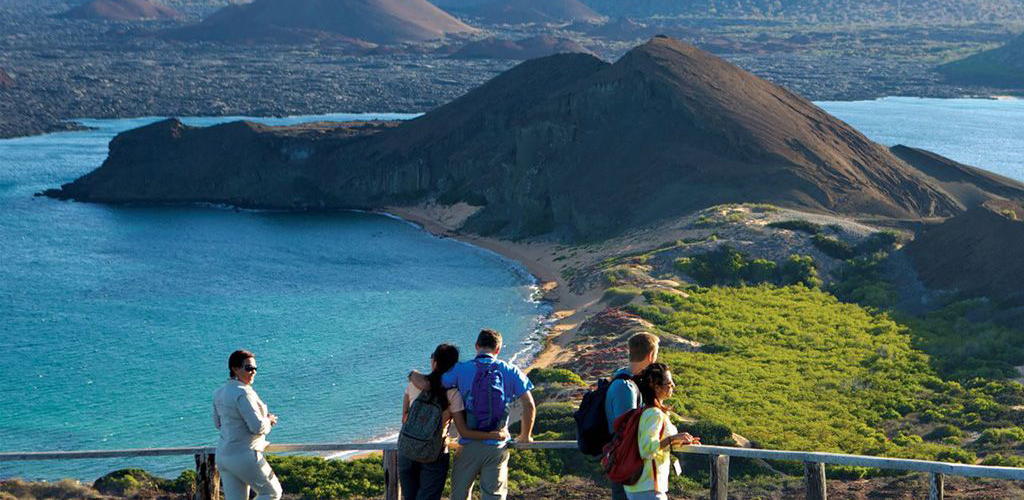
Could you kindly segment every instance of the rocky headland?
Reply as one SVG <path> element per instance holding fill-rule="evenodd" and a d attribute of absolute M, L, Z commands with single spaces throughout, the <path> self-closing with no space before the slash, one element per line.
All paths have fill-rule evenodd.
<path fill-rule="evenodd" d="M 296 127 L 275 129 L 243 122 L 197 130 L 172 120 L 122 134 L 111 143 L 111 157 L 97 170 L 48 194 L 56 197 L 105 202 L 212 202 L 238 205 L 295 208 L 370 208 L 439 199 L 447 203 L 465 202 L 484 207 L 465 222 L 464 231 L 515 238 L 547 234 L 570 241 L 605 237 L 637 225 L 685 214 L 717 203 L 760 202 L 853 216 L 913 219 L 954 216 L 976 200 L 947 188 L 946 181 L 924 172 L 798 96 L 710 54 L 675 40 L 657 37 L 610 64 L 588 55 L 566 54 L 525 62 L 452 102 L 405 124 L 354 135 Z M 990 188 L 979 188 L 987 196 L 997 196 Z"/>

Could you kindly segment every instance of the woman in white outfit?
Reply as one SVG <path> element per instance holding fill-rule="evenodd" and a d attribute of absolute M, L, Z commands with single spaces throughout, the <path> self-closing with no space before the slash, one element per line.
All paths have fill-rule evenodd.
<path fill-rule="evenodd" d="M 277 417 L 267 412 L 267 407 L 252 388 L 257 368 L 252 352 L 239 350 L 232 353 L 228 361 L 231 379 L 214 393 L 213 408 L 214 425 L 220 432 L 215 458 L 221 476 L 225 500 L 248 500 L 250 487 L 257 492 L 256 500 L 277 500 L 281 498 L 282 490 L 280 483 L 263 455 L 263 451 L 268 444 L 265 437 L 277 422 Z"/>

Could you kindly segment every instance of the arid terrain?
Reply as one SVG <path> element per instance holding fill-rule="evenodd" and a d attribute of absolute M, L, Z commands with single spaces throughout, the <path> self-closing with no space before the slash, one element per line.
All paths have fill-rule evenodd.
<path fill-rule="evenodd" d="M 156 35 L 201 21 L 222 3 L 168 3 L 186 15 L 181 20 L 113 23 L 58 18 L 72 2 L 4 0 L 0 4 L 0 67 L 12 77 L 13 85 L 0 87 L 0 138 L 69 128 L 65 120 L 81 117 L 104 118 L 139 116 L 233 115 L 279 115 L 369 111 L 422 112 L 443 104 L 513 65 L 515 60 L 450 57 L 466 40 L 382 47 L 354 54 L 352 44 L 319 41 L 295 44 L 262 44 L 164 40 Z M 630 21 L 613 20 L 605 27 L 585 23 L 515 26 L 486 26 L 469 17 L 467 24 L 481 28 L 478 37 L 514 40 L 544 34 L 570 39 L 606 60 L 613 61 L 638 42 L 662 32 L 722 56 L 748 70 L 814 100 L 868 99 L 891 95 L 946 97 L 1006 93 L 1005 89 L 946 83 L 934 66 L 1006 42 L 1022 29 L 1019 22 L 1005 21 L 987 23 L 910 26 L 875 24 L 808 24 L 774 20 L 736 21 L 694 18 Z"/>

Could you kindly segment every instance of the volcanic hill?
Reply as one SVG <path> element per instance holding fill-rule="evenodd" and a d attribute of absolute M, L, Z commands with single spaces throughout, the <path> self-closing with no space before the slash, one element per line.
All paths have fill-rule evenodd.
<path fill-rule="evenodd" d="M 281 42 L 291 42 L 315 39 L 323 35 L 339 37 L 345 40 L 389 44 L 427 41 L 458 33 L 471 33 L 477 31 L 425 0 L 257 0 L 248 4 L 227 6 L 211 15 L 199 25 L 173 30 L 164 35 L 169 38 L 232 41 L 266 40 Z"/>
<path fill-rule="evenodd" d="M 560 53 L 579 53 L 592 54 L 592 52 L 574 40 L 546 35 L 540 35 L 516 41 L 491 38 L 470 42 L 456 50 L 450 57 L 464 59 L 474 59 L 478 58 L 524 60 L 537 58 Z"/>
<path fill-rule="evenodd" d="M 963 59 L 939 66 L 937 70 L 949 80 L 962 83 L 975 84 L 1024 89 L 1024 33 L 1003 46 L 976 54 Z"/>
<path fill-rule="evenodd" d="M 1024 261 L 1021 257 L 1021 251 L 1024 247 L 1024 210 L 1019 205 L 1004 203 L 989 203 L 971 209 L 924 231 L 905 247 L 922 281 L 932 289 L 955 290 L 968 294 L 978 294 L 993 297 L 1013 297 L 1024 298 L 1024 292 L 1021 288 L 1021 279 L 1024 275 Z"/>
<path fill-rule="evenodd" d="M 124 22 L 129 21 L 152 20 L 163 20 L 179 18 L 183 15 L 171 8 L 149 0 L 89 0 L 84 3 L 64 13 L 61 17 L 73 19 L 88 19 Z"/>
<path fill-rule="evenodd" d="M 948 181 L 930 176 L 804 99 L 695 47 L 657 36 L 611 64 L 584 54 L 561 54 L 524 62 L 455 100 L 419 118 L 390 127 L 367 126 L 362 133 L 305 126 L 277 128 L 242 122 L 198 129 L 170 120 L 120 134 L 111 143 L 109 157 L 100 168 L 46 195 L 96 202 L 210 202 L 257 207 L 302 208 L 367 208 L 411 204 L 433 199 L 446 203 L 463 201 L 483 207 L 462 226 L 463 231 L 517 238 L 548 233 L 565 240 L 597 239 L 720 203 L 764 202 L 818 212 L 906 219 L 952 216 L 963 211 L 967 202 L 945 188 Z M 981 197 L 1002 197 L 980 186 Z"/>
<path fill-rule="evenodd" d="M 468 14 L 480 18 L 484 23 L 493 24 L 528 24 L 535 23 L 539 24 L 578 21 L 596 22 L 605 18 L 578 0 L 492 0 L 492 1 L 463 9 Z"/>

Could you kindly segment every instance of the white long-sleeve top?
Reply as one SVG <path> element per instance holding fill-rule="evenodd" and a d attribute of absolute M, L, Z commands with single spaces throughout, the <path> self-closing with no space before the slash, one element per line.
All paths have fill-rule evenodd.
<path fill-rule="evenodd" d="M 231 378 L 225 385 L 215 391 L 213 399 L 213 421 L 216 428 L 221 431 L 216 451 L 217 455 L 223 455 L 249 452 L 253 450 L 262 451 L 269 445 L 265 437 L 272 430 L 266 406 L 251 387 Z"/>

